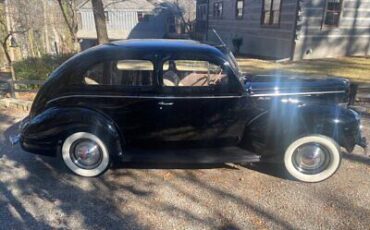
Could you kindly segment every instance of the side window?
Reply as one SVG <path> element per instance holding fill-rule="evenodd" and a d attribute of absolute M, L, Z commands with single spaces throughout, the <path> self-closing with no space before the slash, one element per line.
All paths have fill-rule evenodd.
<path fill-rule="evenodd" d="M 215 2 L 214 5 L 213 14 L 214 18 L 220 18 L 218 19 L 222 18 L 223 14 L 223 2 Z"/>
<path fill-rule="evenodd" d="M 227 75 L 221 66 L 210 63 L 206 61 L 190 60 L 167 60 L 163 65 L 163 86 L 168 87 L 203 87 L 218 86 L 227 85 L 229 80 Z"/>
<path fill-rule="evenodd" d="M 339 26 L 339 23 L 342 10 L 343 4 L 342 0 L 327 0 L 326 5 L 325 16 L 324 21 L 324 25 L 329 26 Z"/>
<path fill-rule="evenodd" d="M 265 26 L 278 26 L 280 22 L 282 0 L 263 0 L 262 3 L 262 11 L 261 24 Z"/>
<path fill-rule="evenodd" d="M 154 66 L 152 62 L 145 60 L 119 60 L 115 61 L 104 62 L 97 64 L 85 72 L 83 76 L 84 82 L 87 85 L 112 85 L 129 87 L 136 86 L 153 86 L 153 78 Z"/>

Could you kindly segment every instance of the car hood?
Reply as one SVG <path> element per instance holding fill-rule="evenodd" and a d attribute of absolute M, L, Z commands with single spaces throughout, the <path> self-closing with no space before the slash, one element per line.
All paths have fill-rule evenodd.
<path fill-rule="evenodd" d="M 296 95 L 305 94 L 322 94 L 329 93 L 327 94 L 340 93 L 348 93 L 350 84 L 348 80 L 343 78 L 323 77 L 288 76 L 261 75 L 258 75 L 249 77 L 245 85 L 246 89 L 250 92 L 251 95 L 291 95 L 298 94 Z"/>

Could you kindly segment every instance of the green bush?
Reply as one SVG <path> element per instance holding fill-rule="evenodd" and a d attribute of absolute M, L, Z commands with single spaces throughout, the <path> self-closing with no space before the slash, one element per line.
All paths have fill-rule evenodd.
<path fill-rule="evenodd" d="M 14 67 L 15 73 L 17 80 L 46 80 L 49 74 L 60 65 L 72 56 L 74 55 L 72 54 L 57 55 L 59 56 L 51 55 L 45 55 L 39 58 L 28 58 L 18 62 L 14 63 Z"/>

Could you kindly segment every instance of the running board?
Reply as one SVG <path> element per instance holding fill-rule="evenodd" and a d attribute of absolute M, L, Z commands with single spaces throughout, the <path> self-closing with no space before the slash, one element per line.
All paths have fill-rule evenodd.
<path fill-rule="evenodd" d="M 261 157 L 259 155 L 237 147 L 227 147 L 223 148 L 215 148 L 199 149 L 165 150 L 146 150 L 130 149 L 123 152 L 122 161 L 127 162 L 150 162 L 173 163 L 244 163 L 259 162 Z"/>

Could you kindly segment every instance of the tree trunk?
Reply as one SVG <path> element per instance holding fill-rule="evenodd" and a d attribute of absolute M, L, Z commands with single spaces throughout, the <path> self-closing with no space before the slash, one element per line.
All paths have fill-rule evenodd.
<path fill-rule="evenodd" d="M 62 0 L 57 0 L 57 1 L 59 5 L 59 7 L 61 11 L 65 22 L 67 26 L 73 41 L 74 42 L 76 42 L 77 39 L 76 38 L 75 32 L 73 28 L 73 27 L 69 21 L 67 13 L 66 13 L 63 5 Z"/>
<path fill-rule="evenodd" d="M 7 48 L 7 43 L 6 45 L 7 40 L 5 40 L 2 44 L 2 46 L 7 62 L 9 66 L 10 66 L 12 62 L 9 52 Z"/>
<path fill-rule="evenodd" d="M 44 38 L 46 53 L 49 54 L 51 53 L 51 50 L 49 40 L 48 19 L 47 14 L 48 8 L 48 4 L 45 0 L 41 3 L 43 3 L 43 7 L 44 31 Z"/>
<path fill-rule="evenodd" d="M 108 43 L 109 41 L 107 30 L 106 21 L 104 10 L 104 6 L 103 5 L 102 0 L 91 0 L 93 8 L 94 18 L 96 28 L 98 43 L 101 44 Z"/>

